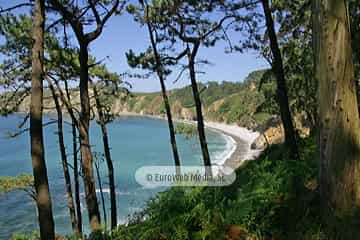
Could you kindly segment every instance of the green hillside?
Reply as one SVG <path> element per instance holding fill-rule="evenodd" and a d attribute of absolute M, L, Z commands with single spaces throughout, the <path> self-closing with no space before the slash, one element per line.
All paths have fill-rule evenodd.
<path fill-rule="evenodd" d="M 220 83 L 216 82 L 200 83 L 198 87 L 201 94 L 204 115 L 207 120 L 230 123 L 236 123 L 242 126 L 252 127 L 255 122 L 262 123 L 271 117 L 277 110 L 275 102 L 275 86 L 272 81 L 268 81 L 268 70 L 253 71 L 243 82 L 224 82 Z M 120 114 L 124 111 L 152 115 L 164 115 L 165 111 L 160 92 L 154 93 L 134 93 L 125 99 L 117 99 L 114 105 L 114 114 Z M 168 92 L 173 114 L 177 118 L 187 119 L 191 120 L 195 119 L 195 111 L 191 88 L 192 87 L 188 86 L 183 88 L 172 90 Z"/>

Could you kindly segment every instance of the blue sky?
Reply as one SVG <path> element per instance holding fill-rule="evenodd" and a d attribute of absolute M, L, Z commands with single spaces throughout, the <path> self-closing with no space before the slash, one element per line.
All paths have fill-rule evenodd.
<path fill-rule="evenodd" d="M 109 20 L 101 37 L 93 42 L 90 46 L 91 53 L 99 59 L 109 56 L 109 58 L 106 62 L 109 69 L 120 73 L 131 70 L 126 61 L 125 52 L 132 48 L 136 52 L 144 51 L 149 45 L 148 35 L 145 28 L 134 22 L 131 16 L 127 13 L 120 16 L 116 16 Z M 199 51 L 199 58 L 208 60 L 214 64 L 200 68 L 206 74 L 198 74 L 198 80 L 203 82 L 210 81 L 241 81 L 252 71 L 269 67 L 267 63 L 255 53 L 244 53 L 242 54 L 237 52 L 229 54 L 225 53 L 225 43 L 218 43 L 215 47 L 209 48 L 202 47 Z M 160 90 L 160 84 L 154 75 L 148 79 L 125 79 L 133 85 L 133 91 L 156 91 Z M 167 85 L 168 89 L 181 87 L 189 84 L 188 74 L 184 74 L 180 80 L 175 84 L 172 83 L 176 76 L 170 76 L 167 81 Z"/>
<path fill-rule="evenodd" d="M 145 28 L 136 23 L 128 13 L 110 18 L 101 36 L 90 44 L 90 52 L 98 59 L 103 59 L 108 57 L 105 62 L 109 70 L 121 73 L 135 71 L 129 67 L 126 60 L 125 53 L 131 48 L 136 54 L 145 50 L 149 44 L 148 36 Z M 216 81 L 241 81 L 252 71 L 269 67 L 266 61 L 264 60 L 255 53 L 239 53 L 237 52 L 229 54 L 225 53 L 225 43 L 220 42 L 215 47 L 209 48 L 202 47 L 199 51 L 199 58 L 209 60 L 212 64 L 207 66 L 201 67 L 201 71 L 206 73 L 197 75 L 199 82 Z M 132 84 L 134 91 L 151 92 L 160 90 L 160 85 L 158 80 L 155 75 L 147 79 L 124 79 Z M 167 83 L 167 89 L 178 88 L 190 84 L 187 74 L 182 75 L 182 78 L 173 85 L 173 81 L 176 77 L 175 74 L 169 76 Z M 0 0 L 0 6 L 8 6 L 16 3 L 17 1 Z M 233 33 L 229 38 L 238 39 Z"/>

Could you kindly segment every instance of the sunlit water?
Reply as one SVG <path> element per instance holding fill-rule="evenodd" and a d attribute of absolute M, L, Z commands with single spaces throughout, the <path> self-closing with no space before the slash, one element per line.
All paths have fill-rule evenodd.
<path fill-rule="evenodd" d="M 114 163 L 117 192 L 118 219 L 120 223 L 125 223 L 132 214 L 141 210 L 149 199 L 165 188 L 159 188 L 150 190 L 142 188 L 135 180 L 134 174 L 138 168 L 147 165 L 172 165 L 173 161 L 166 121 L 156 119 L 136 117 L 129 117 L 116 120 L 108 125 L 112 156 Z M 57 128 L 55 124 L 45 127 L 45 135 L 46 159 L 56 228 L 56 232 L 63 234 L 71 234 L 71 225 L 69 219 L 69 212 L 66 204 L 64 180 L 56 134 Z M 19 114 L 6 117 L 0 117 L 0 176 L 15 176 L 22 173 L 32 173 L 29 144 L 29 136 L 28 132 L 15 138 L 6 137 L 9 131 L 16 131 L 18 125 L 22 118 Z M 8 193 L 0 193 L 0 239 L 7 239 L 14 233 L 27 233 L 38 229 L 36 210 L 34 202 L 28 194 L 21 190 Z M 182 165 L 189 165 L 202 164 L 201 153 L 197 138 L 188 139 L 184 136 L 177 134 L 177 139 Z M 218 133 L 207 130 L 207 138 L 212 161 L 218 161 L 229 146 L 224 138 Z M 98 152 L 102 151 L 101 132 L 96 123 L 92 121 L 91 130 L 91 142 L 93 146 L 92 150 Z M 71 127 L 66 123 L 64 131 L 69 162 L 72 163 Z M 102 179 L 106 200 L 106 208 L 109 212 L 110 207 L 105 163 L 101 164 Z M 88 230 L 87 213 L 85 207 L 84 194 L 82 194 L 82 204 L 84 229 Z M 49 121 L 52 116 L 48 116 L 45 121 Z"/>

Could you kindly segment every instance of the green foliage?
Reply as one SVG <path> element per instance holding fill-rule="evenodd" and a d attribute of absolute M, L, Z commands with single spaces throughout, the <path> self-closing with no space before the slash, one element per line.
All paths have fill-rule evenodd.
<path fill-rule="evenodd" d="M 21 174 L 15 177 L 6 176 L 0 177 L 0 192 L 9 192 L 15 190 L 27 189 L 31 187 L 33 184 L 33 176 L 31 175 L 25 174 Z"/>
<path fill-rule="evenodd" d="M 271 74 L 269 74 L 269 70 L 261 70 L 250 73 L 244 82 L 225 82 L 219 83 L 215 82 L 199 83 L 198 86 L 201 91 L 200 95 L 202 102 L 204 115 L 207 120 L 218 121 L 230 123 L 237 123 L 244 126 L 253 127 L 255 122 L 260 124 L 269 119 L 271 115 L 278 114 L 278 105 L 275 99 L 275 93 L 276 87 Z M 140 112 L 160 115 L 164 113 L 164 107 L 160 93 L 133 93 L 125 102 L 129 111 L 140 113 Z M 191 86 L 187 86 L 182 88 L 169 91 L 168 95 L 173 114 L 175 118 L 181 118 L 186 116 L 180 115 L 179 107 L 193 113 L 194 103 Z"/>
<path fill-rule="evenodd" d="M 140 67 L 138 68 L 146 69 L 150 70 L 155 71 L 155 59 L 153 54 L 151 48 L 148 48 L 145 53 L 140 53 L 137 57 L 133 51 L 134 50 L 129 50 L 126 54 L 127 61 L 129 66 L 133 68 Z"/>
<path fill-rule="evenodd" d="M 270 70 L 267 69 L 262 69 L 264 70 L 257 70 L 252 72 L 245 78 L 245 82 L 255 82 L 262 79 L 266 73 Z"/>
<path fill-rule="evenodd" d="M 195 125 L 191 124 L 183 123 L 176 123 L 175 128 L 175 134 L 182 134 L 186 135 L 187 138 L 191 138 L 192 137 L 196 134 L 197 134 L 197 130 Z"/>
<path fill-rule="evenodd" d="M 176 240 L 195 239 L 220 239 L 219 237 L 223 231 L 220 226 L 222 225 L 223 219 L 220 212 L 215 210 L 216 197 L 220 197 L 218 190 L 216 194 L 206 188 L 180 188 L 176 187 L 169 191 L 159 194 L 158 197 L 150 201 L 146 209 L 146 221 L 139 223 L 133 223 L 126 227 L 121 227 L 115 232 L 116 239 L 122 239 L 122 236 L 128 236 L 128 239 L 172 239 Z"/>
<path fill-rule="evenodd" d="M 40 240 L 40 234 L 38 231 L 34 231 L 33 233 L 27 234 L 16 233 L 12 235 L 11 240 Z M 80 240 L 84 239 L 76 236 L 68 236 L 64 237 L 59 235 L 56 235 L 55 238 L 57 240 Z M 106 240 L 110 240 L 110 238 L 108 234 L 106 234 L 100 233 L 102 234 L 102 238 L 98 238 L 96 239 Z M 87 239 L 88 240 L 95 240 L 96 238 L 91 238 L 92 236 Z M 97 237 L 101 234 L 95 234 L 96 237 Z"/>
<path fill-rule="evenodd" d="M 301 161 L 290 160 L 287 149 L 282 145 L 272 146 L 261 155 L 257 160 L 247 162 L 244 166 L 237 170 L 237 179 L 231 186 L 219 188 L 213 187 L 182 188 L 176 187 L 159 194 L 148 203 L 144 211 L 127 226 L 122 226 L 115 230 L 113 239 L 139 239 L 146 240 L 161 239 L 184 240 L 189 239 L 193 240 L 202 239 L 223 239 L 229 226 L 240 226 L 246 230 L 248 239 L 289 239 L 293 240 L 300 239 L 314 240 L 327 239 L 357 239 L 358 234 L 355 226 L 354 219 L 340 218 L 330 214 L 321 214 L 320 207 L 317 180 L 318 167 L 317 162 L 316 146 L 314 138 L 308 138 L 300 141 Z"/>
<path fill-rule="evenodd" d="M 11 239 L 12 240 L 40 240 L 40 236 L 39 232 L 35 231 L 33 233 L 29 234 L 20 234 L 18 233 L 13 235 Z"/>
<path fill-rule="evenodd" d="M 202 104 L 206 106 L 208 106 L 220 99 L 230 95 L 238 92 L 244 89 L 244 85 L 232 82 L 227 82 L 225 81 L 221 83 L 214 82 L 210 82 L 206 84 L 206 90 L 203 91 L 201 95 Z M 202 86 L 201 84 L 200 87 Z"/>
<path fill-rule="evenodd" d="M 185 107 L 190 108 L 194 106 L 194 102 L 192 93 L 191 86 L 186 86 L 186 87 L 170 91 L 170 97 L 169 95 L 170 102 L 174 102 L 177 100 Z M 199 87 L 201 86 L 199 83 Z"/>
<path fill-rule="evenodd" d="M 313 72 L 314 61 L 312 49 L 312 38 L 311 1 L 307 0 L 290 1 L 282 0 L 271 1 L 271 10 L 274 16 L 274 22 L 277 30 L 278 42 L 280 48 L 283 65 L 291 110 L 294 112 L 300 112 L 305 113 L 306 117 L 311 125 L 315 127 L 316 105 L 316 85 Z M 272 60 L 272 55 L 270 47 L 268 34 L 258 23 L 264 21 L 264 16 L 261 16 L 261 20 L 258 18 L 251 19 L 248 31 L 248 37 L 244 42 L 240 50 L 247 49 L 252 49 L 260 52 L 270 63 Z M 266 102 L 262 109 L 268 112 L 278 113 L 278 107 L 272 102 Z M 273 89 L 268 89 L 265 94 L 272 95 L 276 93 Z M 238 30 L 244 32 L 243 27 Z"/>
<path fill-rule="evenodd" d="M 274 81 L 272 82 L 270 82 L 262 83 L 261 87 L 261 91 L 263 94 L 265 100 L 263 101 L 261 105 L 259 105 L 258 110 L 260 112 L 265 112 L 271 114 L 278 114 L 279 112 L 279 108 L 278 104 L 276 100 L 276 86 Z"/>

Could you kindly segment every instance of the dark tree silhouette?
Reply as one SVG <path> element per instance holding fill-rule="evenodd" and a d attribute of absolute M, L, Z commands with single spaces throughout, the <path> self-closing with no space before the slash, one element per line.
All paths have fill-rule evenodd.
<path fill-rule="evenodd" d="M 269 0 L 262 0 L 263 11 L 264 11 L 267 30 L 270 42 L 270 46 L 273 57 L 272 65 L 272 69 L 276 77 L 277 87 L 277 99 L 280 109 L 280 114 L 284 128 L 285 136 L 285 142 L 291 151 L 292 156 L 296 158 L 299 157 L 297 145 L 296 140 L 296 135 L 293 124 L 292 119 L 289 103 L 287 86 L 285 78 L 282 56 L 280 50 L 275 30 L 274 22 L 272 16 L 271 10 L 269 4 Z"/>
<path fill-rule="evenodd" d="M 36 195 L 35 197 L 38 210 L 38 216 L 40 228 L 40 236 L 42 240 L 55 240 L 55 235 L 54 222 L 53 217 L 51 199 L 48 181 L 46 164 L 44 154 L 43 132 L 42 119 L 43 84 L 44 74 L 43 70 L 44 52 L 44 40 L 45 8 L 43 0 L 36 0 L 34 7 L 34 24 L 33 31 L 32 62 L 31 92 L 30 115 L 30 132 L 31 152 L 34 180 Z"/>

